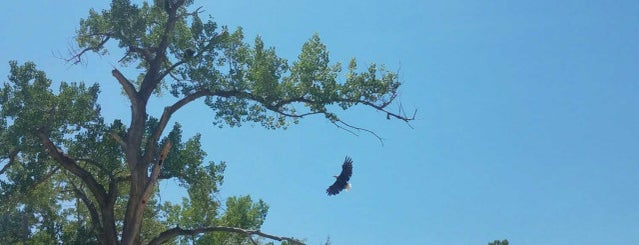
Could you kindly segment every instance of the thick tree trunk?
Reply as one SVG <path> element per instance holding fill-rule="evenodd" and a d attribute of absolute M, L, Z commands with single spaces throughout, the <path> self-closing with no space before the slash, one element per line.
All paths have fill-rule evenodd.
<path fill-rule="evenodd" d="M 103 238 L 102 244 L 117 245 L 118 243 L 118 233 L 115 224 L 115 217 L 114 213 L 115 207 L 115 198 L 113 201 L 109 200 L 107 206 L 103 207 L 101 211 L 102 216 Z"/>
<path fill-rule="evenodd" d="M 132 180 L 130 184 L 129 197 L 126 213 L 124 219 L 124 225 L 122 237 L 122 245 L 132 245 L 139 241 L 140 232 L 142 224 L 144 208 L 146 204 L 143 199 L 144 183 L 146 179 L 146 171 L 136 171 L 136 173 L 132 173 Z"/>
<path fill-rule="evenodd" d="M 139 241 L 140 232 L 142 224 L 144 208 L 146 203 L 143 199 L 144 190 L 147 179 L 147 164 L 142 159 L 140 152 L 143 135 L 145 131 L 146 113 L 146 99 L 142 98 L 138 95 L 132 104 L 132 121 L 127 136 L 127 143 L 126 158 L 129 169 L 131 172 L 131 177 L 129 193 L 129 198 L 124 219 L 124 224 L 122 234 L 122 245 L 132 245 Z"/>

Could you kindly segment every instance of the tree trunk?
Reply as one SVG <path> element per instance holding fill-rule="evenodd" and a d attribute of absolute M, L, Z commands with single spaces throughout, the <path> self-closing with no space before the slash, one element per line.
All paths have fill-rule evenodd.
<path fill-rule="evenodd" d="M 102 219 L 103 233 L 102 242 L 103 244 L 116 245 L 118 244 L 118 236 L 117 238 L 118 233 L 115 226 L 115 220 L 114 211 L 115 205 L 109 202 L 109 206 L 102 208 L 101 213 L 102 211 Z"/>
<path fill-rule="evenodd" d="M 126 213 L 124 219 L 124 225 L 122 237 L 122 245 L 132 245 L 139 241 L 140 232 L 142 224 L 144 208 L 146 204 L 143 199 L 144 184 L 146 179 L 146 171 L 137 171 L 132 174 L 132 179 L 130 185 L 129 198 Z"/>
<path fill-rule="evenodd" d="M 127 143 L 126 158 L 129 169 L 131 172 L 131 177 L 128 203 L 124 219 L 124 224 L 122 234 L 122 245 L 132 245 L 139 242 L 140 231 L 142 226 L 143 214 L 146 202 L 143 198 L 144 191 L 147 180 L 147 163 L 144 162 L 140 152 L 142 140 L 145 131 L 146 113 L 146 99 L 138 94 L 132 104 L 132 121 L 127 136 Z"/>

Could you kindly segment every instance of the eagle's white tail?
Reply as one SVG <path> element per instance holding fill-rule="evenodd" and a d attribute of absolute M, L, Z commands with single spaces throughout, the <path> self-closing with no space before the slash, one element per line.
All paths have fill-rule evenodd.
<path fill-rule="evenodd" d="M 352 185 L 349 183 L 347 183 L 346 187 L 345 185 L 345 190 L 348 191 L 351 189 Z"/>

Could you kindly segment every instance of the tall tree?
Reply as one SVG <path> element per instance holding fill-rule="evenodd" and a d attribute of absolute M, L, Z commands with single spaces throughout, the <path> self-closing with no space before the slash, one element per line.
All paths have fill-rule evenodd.
<path fill-rule="evenodd" d="M 126 52 L 119 62 L 124 66 L 133 65 L 144 72 L 135 77 L 128 76 L 113 68 L 112 75 L 122 88 L 131 108 L 128 126 L 120 120 L 105 122 L 101 115 L 98 103 L 99 86 L 62 82 L 55 93 L 51 87 L 52 81 L 33 63 L 10 62 L 10 74 L 0 91 L 0 193 L 2 216 L 0 226 L 16 229 L 9 242 L 35 239 L 44 243 L 59 241 L 78 243 L 130 244 L 198 241 L 216 243 L 227 241 L 241 243 L 253 241 L 253 235 L 300 245 L 300 240 L 263 233 L 259 230 L 269 207 L 262 201 L 253 202 L 250 197 L 230 197 L 226 203 L 226 212 L 219 213 L 220 204 L 215 197 L 226 163 L 204 162 L 206 154 L 201 148 L 199 135 L 183 141 L 180 123 L 175 123 L 168 132 L 167 127 L 173 115 L 184 106 L 201 98 L 215 113 L 213 123 L 234 127 L 246 122 L 259 124 L 269 129 L 283 128 L 303 117 L 319 113 L 339 127 L 349 130 L 363 130 L 342 121 L 332 110 L 361 105 L 386 113 L 387 118 L 396 118 L 407 122 L 414 119 L 386 109 L 395 99 L 400 85 L 395 74 L 373 64 L 360 73 L 353 58 L 343 73 L 340 63 L 330 65 L 328 51 L 316 34 L 303 45 L 297 61 L 291 63 L 277 56 L 274 48 L 267 47 L 259 37 L 251 44 L 246 43 L 241 29 L 231 30 L 210 20 L 202 21 L 199 8 L 188 10 L 194 0 L 158 0 L 134 4 L 127 0 L 113 0 L 108 10 L 90 10 L 87 18 L 81 20 L 76 39 L 78 48 L 69 61 L 79 63 L 91 52 L 107 55 L 107 47 L 116 47 Z M 161 203 L 157 199 L 158 180 L 175 179 L 189 192 L 181 204 Z M 166 90 L 176 97 L 175 103 L 166 105 L 162 114 L 155 117 L 147 113 L 149 98 Z"/>

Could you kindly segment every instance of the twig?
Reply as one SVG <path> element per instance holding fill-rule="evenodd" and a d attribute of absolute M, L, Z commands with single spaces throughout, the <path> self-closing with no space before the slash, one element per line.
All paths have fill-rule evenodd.
<path fill-rule="evenodd" d="M 377 138 L 380 142 L 383 147 L 384 143 L 384 139 L 374 132 L 374 131 L 367 129 L 355 126 L 352 125 L 347 123 L 342 120 L 338 120 L 338 121 L 332 123 L 335 125 L 339 128 L 347 131 L 353 133 L 353 134 L 358 136 L 358 135 L 351 131 L 337 124 L 338 123 L 340 123 L 347 127 L 351 129 L 354 129 L 358 131 L 364 131 L 371 134 Z"/>
<path fill-rule="evenodd" d="M 99 50 L 110 40 L 111 36 L 107 34 L 106 33 L 106 37 L 96 46 L 89 47 L 85 48 L 79 52 L 71 51 L 69 52 L 72 53 L 77 53 L 73 55 L 72 56 L 72 57 L 65 59 L 66 62 L 70 62 L 73 61 L 73 65 L 78 64 L 82 62 L 81 56 L 85 53 L 89 51 L 93 51 L 97 52 Z"/>

